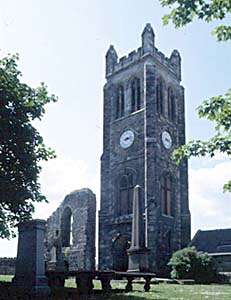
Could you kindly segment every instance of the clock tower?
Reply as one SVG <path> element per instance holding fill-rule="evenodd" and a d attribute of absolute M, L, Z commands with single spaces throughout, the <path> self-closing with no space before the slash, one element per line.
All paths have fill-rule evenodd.
<path fill-rule="evenodd" d="M 182 162 L 180 166 L 176 166 L 171 157 L 172 151 L 176 148 L 185 143 L 185 128 L 184 89 L 181 85 L 181 58 L 179 52 L 175 49 L 168 58 L 155 47 L 155 35 L 151 25 L 147 24 L 142 34 L 142 46 L 128 55 L 119 59 L 113 46 L 110 47 L 106 55 L 106 83 L 104 89 L 104 116 L 103 139 L 103 153 L 101 159 L 101 200 L 99 216 L 99 268 L 126 271 L 127 267 L 127 249 L 131 240 L 132 210 L 133 190 L 136 185 L 141 186 L 142 207 L 145 224 L 145 230 L 146 246 L 150 249 L 149 258 L 150 271 L 162 274 L 167 272 L 167 263 L 173 252 L 186 246 L 190 240 L 190 213 L 188 203 L 188 169 L 186 160 Z"/>

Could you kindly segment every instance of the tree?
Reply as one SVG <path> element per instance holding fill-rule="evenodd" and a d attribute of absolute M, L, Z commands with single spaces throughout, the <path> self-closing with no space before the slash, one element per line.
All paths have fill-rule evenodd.
<path fill-rule="evenodd" d="M 198 114 L 200 118 L 206 118 L 215 124 L 215 135 L 206 141 L 196 140 L 191 141 L 187 144 L 175 150 L 173 154 L 173 159 L 179 164 L 183 158 L 189 158 L 193 156 L 203 156 L 208 155 L 212 157 L 218 152 L 224 153 L 231 157 L 231 89 L 224 95 L 218 95 L 204 101 L 198 108 Z M 211 22 L 217 20 L 221 20 L 225 22 L 229 20 L 226 17 L 231 13 L 231 0 L 213 0 L 209 1 L 205 0 L 160 0 L 161 6 L 166 6 L 171 8 L 171 12 L 163 17 L 163 22 L 165 25 L 172 21 L 176 28 L 184 26 L 197 18 L 206 22 Z M 231 39 L 231 25 L 223 24 L 215 27 L 212 33 L 220 43 L 222 41 L 227 41 Z M 231 180 L 224 185 L 224 191 L 228 191 L 231 192 Z"/>
<path fill-rule="evenodd" d="M 17 63 L 18 59 L 18 55 L 10 55 L 0 60 L 0 238 L 9 238 L 15 234 L 13 229 L 17 222 L 30 219 L 34 210 L 34 203 L 44 201 L 47 199 L 41 194 L 39 181 L 38 180 L 41 169 L 40 162 L 55 157 L 54 151 L 45 147 L 42 137 L 33 125 L 33 121 L 37 119 L 41 120 L 45 112 L 44 107 L 46 103 L 57 101 L 56 96 L 48 94 L 47 88 L 43 83 L 37 88 L 32 88 L 26 84 L 20 81 L 21 73 L 18 69 Z"/>

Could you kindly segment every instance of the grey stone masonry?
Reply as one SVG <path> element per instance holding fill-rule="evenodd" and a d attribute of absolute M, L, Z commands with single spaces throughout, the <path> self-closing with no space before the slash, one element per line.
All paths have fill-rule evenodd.
<path fill-rule="evenodd" d="M 45 242 L 46 246 L 46 258 L 48 263 L 57 261 L 57 263 L 60 267 L 60 262 L 64 261 L 68 267 L 70 271 L 85 270 L 90 271 L 95 269 L 95 237 L 96 215 L 96 199 L 94 193 L 89 189 L 84 188 L 73 192 L 66 196 L 64 200 L 54 213 L 49 218 L 47 221 L 46 238 Z"/>
<path fill-rule="evenodd" d="M 167 265 L 169 259 L 173 252 L 186 246 L 190 240 L 190 231 L 191 225 L 188 201 L 188 166 L 186 160 L 178 167 L 171 159 L 172 150 L 185 143 L 185 108 L 184 89 L 181 85 L 181 58 L 178 50 L 174 50 L 168 58 L 156 48 L 156 37 L 150 24 L 147 24 L 141 36 L 142 42 L 141 47 L 125 56 L 119 59 L 114 47 L 110 46 L 106 56 L 106 83 L 104 87 L 103 153 L 101 159 L 101 199 L 99 217 L 99 268 L 104 269 L 112 269 L 115 261 L 114 251 L 116 247 L 116 257 L 120 257 L 121 263 L 118 270 L 129 264 L 125 260 L 125 246 L 131 242 L 132 220 L 132 212 L 131 205 L 132 191 L 137 184 L 141 187 L 141 207 L 146 219 L 146 247 L 150 250 L 149 261 L 150 271 L 162 275 L 169 271 Z"/>
<path fill-rule="evenodd" d="M 7 258 L 9 257 L 3 257 L 5 258 L 0 258 L 0 275 L 14 275 L 15 273 L 15 268 L 16 258 L 11 258 L 13 257 Z"/>
<path fill-rule="evenodd" d="M 44 246 L 45 220 L 32 220 L 23 222 L 18 225 L 19 236 L 18 241 L 18 250 L 17 254 L 15 276 L 12 281 L 13 285 L 21 289 L 29 290 L 31 294 L 40 299 L 40 297 L 45 296 L 50 294 L 50 290 L 48 286 L 48 281 L 45 275 Z"/>

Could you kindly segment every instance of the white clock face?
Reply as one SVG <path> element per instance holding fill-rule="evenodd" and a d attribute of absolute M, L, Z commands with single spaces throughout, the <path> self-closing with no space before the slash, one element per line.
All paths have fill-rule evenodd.
<path fill-rule="evenodd" d="M 162 134 L 162 140 L 163 144 L 166 149 L 170 149 L 172 146 L 172 139 L 170 133 L 166 131 L 165 130 Z"/>
<path fill-rule="evenodd" d="M 128 148 L 129 147 L 133 144 L 135 136 L 134 137 L 134 132 L 130 130 L 126 130 L 128 131 L 123 132 L 121 136 L 120 137 L 120 146 L 124 149 Z"/>

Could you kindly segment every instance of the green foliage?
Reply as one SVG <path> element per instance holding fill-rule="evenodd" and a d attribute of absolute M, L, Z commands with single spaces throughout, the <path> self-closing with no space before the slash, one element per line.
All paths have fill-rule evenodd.
<path fill-rule="evenodd" d="M 166 25 L 171 20 L 177 28 L 184 26 L 192 21 L 196 18 L 202 20 L 206 22 L 211 22 L 217 20 L 224 20 L 227 15 L 231 13 L 231 0 L 213 0 L 209 1 L 205 0 L 160 0 L 161 6 L 166 6 L 172 8 L 171 12 L 163 17 L 163 23 Z M 226 41 L 231 39 L 231 25 L 218 25 L 213 31 L 213 35 L 215 35 L 218 41 Z"/>
<path fill-rule="evenodd" d="M 20 81 L 21 74 L 17 67 L 18 55 L 9 56 L 0 60 L 0 238 L 8 238 L 14 234 L 12 229 L 17 222 L 31 218 L 34 208 L 34 202 L 46 201 L 45 197 L 41 194 L 38 179 L 41 169 L 40 162 L 55 157 L 54 151 L 44 145 L 43 139 L 32 123 L 33 120 L 41 119 L 45 112 L 44 107 L 46 103 L 57 101 L 54 95 L 49 95 L 46 87 L 43 83 L 37 88 L 32 88 Z"/>
<path fill-rule="evenodd" d="M 215 279 L 216 274 L 213 261 L 211 257 L 206 253 L 196 251 L 195 247 L 189 247 L 175 252 L 170 260 L 169 264 L 172 268 L 171 277 L 177 279 L 194 279 L 198 283 L 209 283 Z"/>

